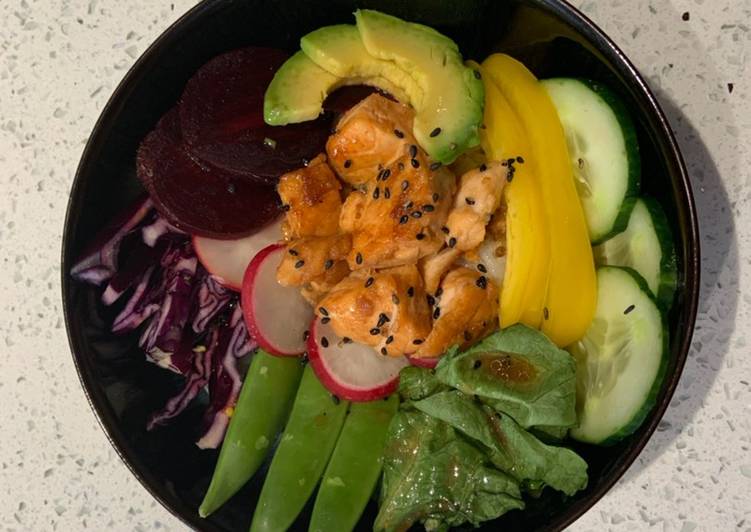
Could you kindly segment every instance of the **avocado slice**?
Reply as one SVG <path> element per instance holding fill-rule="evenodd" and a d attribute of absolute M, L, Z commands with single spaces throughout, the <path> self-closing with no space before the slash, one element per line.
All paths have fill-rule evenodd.
<path fill-rule="evenodd" d="M 396 88 L 388 92 L 401 101 L 417 104 L 422 101 L 423 93 L 421 88 L 409 74 L 390 61 L 383 60 L 369 54 L 363 45 L 357 26 L 342 24 L 323 27 L 313 31 L 302 37 L 300 43 L 302 51 L 315 63 L 333 75 L 344 78 L 358 78 L 365 79 L 384 78 L 390 81 Z"/>
<path fill-rule="evenodd" d="M 359 10 L 354 13 L 358 25 L 339 25 L 324 27 L 309 33 L 301 39 L 302 50 L 291 57 L 277 72 L 267 90 L 264 103 L 264 119 L 270 125 L 281 125 L 315 119 L 321 113 L 323 101 L 330 92 L 343 85 L 362 84 L 374 86 L 389 92 L 398 99 L 413 106 L 416 111 L 413 127 L 416 139 L 434 160 L 448 164 L 464 151 L 479 144 L 478 129 L 482 120 L 484 97 L 483 85 L 476 71 L 464 65 L 457 46 L 452 40 L 429 27 L 412 23 L 372 10 Z"/>
<path fill-rule="evenodd" d="M 412 23 L 372 10 L 357 10 L 355 14 L 356 24 L 366 50 L 375 57 L 393 62 L 404 71 L 409 72 L 424 92 L 423 100 L 415 108 L 414 132 L 417 140 L 432 158 L 443 163 L 450 163 L 462 152 L 479 144 L 479 129 L 482 119 L 484 99 L 484 89 L 478 72 L 465 66 L 456 44 L 452 40 L 433 29 L 423 25 Z"/>

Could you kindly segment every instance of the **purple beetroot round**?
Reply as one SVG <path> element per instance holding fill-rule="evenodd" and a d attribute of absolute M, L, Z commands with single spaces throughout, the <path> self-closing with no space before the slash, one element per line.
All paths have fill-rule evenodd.
<path fill-rule="evenodd" d="M 137 175 L 149 193 L 158 211 L 177 228 L 189 233 L 212 238 L 229 239 L 238 238 L 252 233 L 278 217 L 280 212 L 279 198 L 274 187 L 246 179 L 198 161 L 188 153 L 183 142 L 177 108 L 173 108 L 162 117 L 155 128 L 143 140 L 137 153 Z"/>

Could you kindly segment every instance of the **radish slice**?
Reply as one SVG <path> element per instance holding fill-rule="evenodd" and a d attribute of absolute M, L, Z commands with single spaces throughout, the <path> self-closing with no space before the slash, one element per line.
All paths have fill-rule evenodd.
<path fill-rule="evenodd" d="M 302 296 L 298 288 L 281 286 L 277 281 L 276 272 L 286 247 L 279 244 L 273 244 L 261 250 L 248 265 L 243 280 L 241 292 L 241 303 L 246 324 L 250 334 L 265 351 L 278 356 L 295 356 L 304 352 L 306 345 L 304 337 L 308 325 L 313 317 L 313 309 Z"/>
<path fill-rule="evenodd" d="M 393 393 L 397 388 L 400 370 L 410 364 L 405 357 L 397 357 L 383 356 L 371 347 L 363 344 L 352 342 L 345 343 L 334 331 L 330 325 L 321 323 L 320 319 L 316 319 L 311 326 L 311 333 L 308 340 L 308 353 L 310 364 L 319 379 L 329 391 L 343 399 L 362 402 L 380 399 Z"/>
<path fill-rule="evenodd" d="M 411 357 L 408 356 L 407 358 L 410 364 L 414 366 L 432 369 L 436 367 L 440 358 L 440 357 L 423 358 Z"/>
<path fill-rule="evenodd" d="M 200 262 L 222 285 L 237 291 L 241 290 L 244 275 L 248 265 L 258 252 L 264 248 L 282 239 L 281 226 L 281 220 L 277 220 L 253 234 L 243 238 L 234 240 L 221 240 L 198 236 L 193 236 L 193 246 Z"/>

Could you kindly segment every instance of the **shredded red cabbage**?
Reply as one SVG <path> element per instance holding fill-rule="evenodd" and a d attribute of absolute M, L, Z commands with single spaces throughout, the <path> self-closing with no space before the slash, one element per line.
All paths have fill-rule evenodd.
<path fill-rule="evenodd" d="M 140 201 L 119 219 L 119 227 L 109 226 L 73 267 L 70 273 L 75 279 L 100 286 L 107 282 L 101 298 L 104 305 L 112 305 L 128 294 L 122 308 L 113 321 L 112 332 L 122 334 L 142 327 L 139 342 L 148 360 L 185 377 L 181 390 L 147 420 L 148 431 L 167 423 L 178 415 L 205 389 L 209 394 L 209 403 L 205 412 L 197 445 L 202 448 L 215 448 L 221 444 L 244 378 L 237 363 L 252 352 L 257 345 L 246 329 L 236 294 L 219 283 L 198 261 L 188 235 L 177 229 L 154 210 L 150 199 Z"/>

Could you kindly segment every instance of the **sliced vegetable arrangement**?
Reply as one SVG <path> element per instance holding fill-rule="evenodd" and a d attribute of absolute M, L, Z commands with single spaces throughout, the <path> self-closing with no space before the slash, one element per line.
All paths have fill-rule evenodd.
<path fill-rule="evenodd" d="M 302 526 L 300 515 L 310 504 L 310 531 L 354 530 L 371 498 L 379 501 L 374 531 L 397 531 L 421 523 L 428 531 L 478 524 L 524 508 L 526 500 L 552 489 L 568 497 L 587 487 L 587 463 L 568 446 L 568 437 L 591 445 L 610 445 L 637 431 L 654 404 L 668 364 L 667 316 L 678 288 L 677 261 L 666 215 L 654 199 L 638 196 L 641 169 L 636 125 L 618 92 L 593 80 L 565 78 L 541 80 L 511 56 L 496 52 L 480 62 L 465 61 L 454 41 L 434 29 L 371 10 L 357 10 L 352 24 L 322 27 L 302 37 L 297 53 L 250 47 L 221 55 L 205 64 L 188 83 L 179 104 L 164 115 L 138 148 L 137 176 L 149 194 L 101 234 L 70 271 L 74 278 L 103 287 L 102 303 L 117 310 L 111 331 L 119 335 L 139 330 L 138 343 L 150 361 L 186 377 L 183 389 L 147 420 L 149 431 L 169 422 L 207 389 L 210 400 L 196 444 L 222 450 L 198 514 L 209 518 L 269 462 L 250 530 L 274 532 Z"/>

